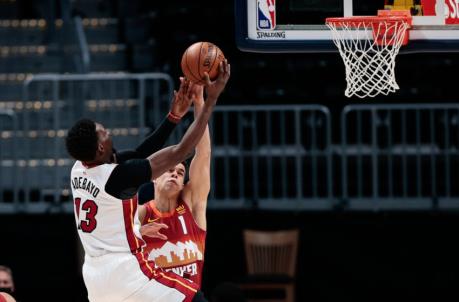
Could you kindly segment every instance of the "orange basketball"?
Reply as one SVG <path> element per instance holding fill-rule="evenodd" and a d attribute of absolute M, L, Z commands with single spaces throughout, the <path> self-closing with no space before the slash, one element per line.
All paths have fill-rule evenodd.
<path fill-rule="evenodd" d="M 182 57 L 181 66 L 182 71 L 186 78 L 197 84 L 204 84 L 204 72 L 207 72 L 212 81 L 217 78 L 219 71 L 219 63 L 225 59 L 223 52 L 214 44 L 209 42 L 197 42 L 187 48 Z"/>

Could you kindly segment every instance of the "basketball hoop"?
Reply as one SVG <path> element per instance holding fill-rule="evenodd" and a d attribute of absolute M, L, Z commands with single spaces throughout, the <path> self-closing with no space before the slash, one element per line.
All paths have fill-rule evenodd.
<path fill-rule="evenodd" d="M 407 44 L 409 39 L 409 29 L 411 25 L 411 17 L 408 11 L 378 11 L 378 16 L 366 16 L 335 18 L 326 18 L 326 25 L 331 29 L 333 40 L 339 51 L 345 65 L 347 86 L 345 93 L 346 97 L 356 96 L 361 98 L 368 97 L 373 97 L 379 94 L 386 95 L 399 89 L 395 77 L 395 59 L 399 51 L 401 46 Z"/>

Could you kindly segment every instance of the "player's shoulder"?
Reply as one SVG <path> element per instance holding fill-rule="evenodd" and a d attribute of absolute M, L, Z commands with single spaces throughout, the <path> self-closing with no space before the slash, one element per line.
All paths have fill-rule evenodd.
<path fill-rule="evenodd" d="M 192 209 L 191 198 L 191 194 L 184 194 L 183 190 L 182 193 L 179 198 L 178 200 L 176 209 L 181 209 L 185 210 L 183 211 L 184 213 L 186 212 L 192 215 Z"/>
<path fill-rule="evenodd" d="M 156 207 L 155 200 L 151 200 L 145 203 L 141 206 L 145 209 L 148 216 L 158 216 L 160 213 L 158 209 Z"/>

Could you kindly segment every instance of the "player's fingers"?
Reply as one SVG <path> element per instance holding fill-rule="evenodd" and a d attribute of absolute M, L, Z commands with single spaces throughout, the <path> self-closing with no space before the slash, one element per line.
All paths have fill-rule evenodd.
<path fill-rule="evenodd" d="M 180 81 L 180 86 L 179 91 L 182 92 L 185 87 L 185 82 L 183 78 L 181 76 Z"/>
<path fill-rule="evenodd" d="M 227 66 L 227 67 L 224 78 L 225 82 L 227 82 L 230 77 L 231 71 L 231 67 L 229 63 Z"/>
<path fill-rule="evenodd" d="M 225 72 L 227 72 L 228 63 L 227 59 L 224 59 L 222 62 L 222 66 L 223 72 L 227 73 Z"/>
<path fill-rule="evenodd" d="M 227 61 L 226 59 L 222 62 L 223 64 L 224 71 L 221 76 L 221 80 L 225 82 L 229 79 L 230 75 L 231 66 L 230 65 Z"/>
<path fill-rule="evenodd" d="M 219 73 L 217 79 L 219 81 L 224 80 L 227 74 L 227 64 L 226 59 L 221 62 L 220 61 L 219 68 Z"/>
<path fill-rule="evenodd" d="M 208 73 L 206 72 L 204 72 L 204 78 L 203 76 L 204 84 L 205 86 L 209 86 L 212 82 L 211 81 Z"/>
<path fill-rule="evenodd" d="M 188 95 L 190 88 L 190 81 L 186 79 L 185 80 L 185 87 L 184 94 L 187 95 Z"/>
<path fill-rule="evenodd" d="M 186 86 L 185 82 L 182 82 L 180 86 L 180 88 L 178 92 L 179 100 L 180 102 L 184 96 L 186 92 Z"/>
<path fill-rule="evenodd" d="M 150 236 L 152 237 L 164 240 L 166 240 L 169 238 L 165 235 L 160 233 L 155 234 L 154 236 Z"/>
<path fill-rule="evenodd" d="M 169 226 L 163 223 L 157 223 L 156 226 L 160 228 L 163 228 L 168 229 L 169 227 Z"/>
<path fill-rule="evenodd" d="M 153 232 L 150 234 L 146 234 L 148 237 L 157 238 L 165 240 L 167 240 L 167 236 L 159 232 Z"/>
<path fill-rule="evenodd" d="M 148 237 L 161 239 L 163 240 L 167 240 L 168 237 L 165 235 L 158 232 L 154 232 L 150 233 L 148 232 L 144 234 L 143 235 Z"/>

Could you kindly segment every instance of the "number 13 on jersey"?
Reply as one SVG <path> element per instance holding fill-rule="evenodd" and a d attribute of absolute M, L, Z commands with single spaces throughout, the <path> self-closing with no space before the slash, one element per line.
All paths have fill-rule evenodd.
<path fill-rule="evenodd" d="M 91 233 L 97 227 L 97 223 L 96 216 L 98 211 L 98 207 L 94 200 L 89 199 L 81 203 L 81 198 L 75 198 L 74 202 L 75 204 L 75 211 L 77 218 L 78 229 L 80 229 L 86 233 Z M 81 209 L 83 216 L 80 215 L 80 204 L 81 204 Z"/>

